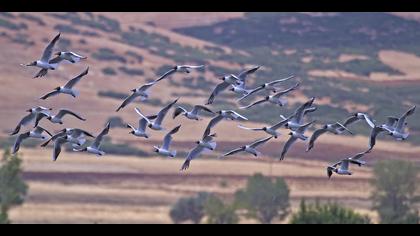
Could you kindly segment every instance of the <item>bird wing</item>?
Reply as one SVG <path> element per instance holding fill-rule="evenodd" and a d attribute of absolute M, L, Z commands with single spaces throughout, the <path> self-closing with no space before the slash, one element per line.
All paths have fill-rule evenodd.
<path fill-rule="evenodd" d="M 61 152 L 61 145 L 69 141 L 66 140 L 68 139 L 62 138 L 57 138 L 54 143 L 53 156 L 53 161 L 56 161 Z"/>
<path fill-rule="evenodd" d="M 326 130 L 328 129 L 319 129 L 315 131 L 311 137 L 309 142 L 308 147 L 306 151 L 308 152 L 309 151 L 314 147 L 315 143 L 315 142 L 319 137 L 320 136 L 328 131 Z"/>
<path fill-rule="evenodd" d="M 310 122 L 301 126 L 296 130 L 298 131 L 296 132 L 303 133 L 308 129 L 308 127 L 314 123 L 315 123 L 315 121 L 311 121 L 313 122 Z"/>
<path fill-rule="evenodd" d="M 265 97 L 265 99 L 260 100 L 249 105 L 244 107 L 239 107 L 242 109 L 248 109 L 259 104 L 261 104 L 266 102 L 268 101 Z"/>
<path fill-rule="evenodd" d="M 36 79 L 34 78 L 40 78 L 46 76 L 48 72 L 48 69 L 42 69 L 32 78 Z"/>
<path fill-rule="evenodd" d="M 336 130 L 343 131 L 343 132 L 346 131 L 351 134 L 352 134 L 354 133 L 350 131 L 347 127 L 342 124 L 338 122 L 336 122 L 336 123 L 332 125 L 332 128 Z"/>
<path fill-rule="evenodd" d="M 281 154 L 280 160 L 284 160 L 285 156 L 287 153 L 289 149 L 297 139 L 298 138 L 296 138 L 292 136 L 291 136 L 286 143 L 283 148 L 283 150 Z"/>
<path fill-rule="evenodd" d="M 61 63 L 64 59 L 62 57 L 58 56 L 54 57 L 53 59 L 49 60 L 49 64 L 57 64 Z"/>
<path fill-rule="evenodd" d="M 238 98 L 238 102 L 239 102 L 245 99 L 258 92 L 259 91 L 263 90 L 264 89 L 264 85 L 262 85 L 250 91 L 245 95 L 239 99 Z"/>
<path fill-rule="evenodd" d="M 182 113 L 187 113 L 188 111 L 182 107 L 180 106 L 178 106 L 174 111 L 173 115 L 173 119 L 174 119 Z"/>
<path fill-rule="evenodd" d="M 157 117 L 155 121 L 155 124 L 160 125 L 162 124 L 163 120 L 168 112 L 172 107 L 173 105 L 177 103 L 179 99 L 176 99 L 176 100 L 169 104 L 160 111 L 157 115 Z"/>
<path fill-rule="evenodd" d="M 360 159 L 365 155 L 371 151 L 372 150 L 369 150 L 362 152 L 355 155 L 347 159 L 352 160 L 358 160 Z"/>
<path fill-rule="evenodd" d="M 246 77 L 251 74 L 257 71 L 260 67 L 261 66 L 256 66 L 258 67 L 255 67 L 251 69 L 243 71 L 237 76 L 241 81 L 245 81 Z"/>
<path fill-rule="evenodd" d="M 208 108 L 204 106 L 200 105 L 196 105 L 196 107 L 195 105 L 192 111 L 192 114 L 194 114 L 198 115 L 200 111 L 206 111 L 206 112 L 214 114 L 214 112 Z"/>
<path fill-rule="evenodd" d="M 258 131 L 262 131 L 265 129 L 263 128 L 249 128 L 244 126 L 240 124 L 241 125 L 238 125 L 239 128 L 247 130 Z"/>
<path fill-rule="evenodd" d="M 295 76 L 293 75 L 291 76 L 290 76 L 284 79 L 277 80 L 267 83 L 269 86 L 273 86 L 279 83 L 281 83 L 289 80 L 295 78 Z"/>
<path fill-rule="evenodd" d="M 66 115 L 70 115 L 75 117 L 80 120 L 85 121 L 87 120 L 83 118 L 79 115 L 69 110 L 65 109 L 60 109 L 57 115 L 57 117 L 61 118 L 60 119 L 64 117 Z"/>
<path fill-rule="evenodd" d="M 81 59 L 87 59 L 87 57 L 81 55 L 74 52 L 67 52 L 71 57 L 75 57 Z"/>
<path fill-rule="evenodd" d="M 59 95 L 61 92 L 57 90 L 53 90 L 55 91 L 50 92 L 47 94 L 41 97 L 40 99 L 45 100 L 51 97 Z"/>
<path fill-rule="evenodd" d="M 209 135 L 203 138 L 203 142 L 206 142 L 207 143 L 212 141 L 217 135 L 216 134 L 212 134 L 210 135 Z"/>
<path fill-rule="evenodd" d="M 371 128 L 375 128 L 376 126 L 373 119 L 368 115 L 367 114 L 363 114 L 363 116 L 365 120 Z"/>
<path fill-rule="evenodd" d="M 104 136 L 108 135 L 110 128 L 110 122 L 108 122 L 106 126 L 102 131 L 95 139 L 92 145 L 93 148 L 99 149 L 99 148 Z"/>
<path fill-rule="evenodd" d="M 241 152 L 245 150 L 244 149 L 242 146 L 241 148 L 235 149 L 223 155 L 222 157 L 225 157 L 233 155 Z"/>
<path fill-rule="evenodd" d="M 230 84 L 229 83 L 224 81 L 224 82 L 221 83 L 216 86 L 208 100 L 207 104 L 206 105 L 214 104 L 213 103 L 214 101 L 216 96 L 230 86 Z"/>
<path fill-rule="evenodd" d="M 118 108 L 116 111 L 118 112 L 119 111 L 124 108 L 129 104 L 133 102 L 136 98 L 140 96 L 138 93 L 134 92 L 132 94 L 128 96 Z"/>
<path fill-rule="evenodd" d="M 34 131 L 34 133 L 41 134 L 44 132 L 47 133 L 51 138 L 52 136 L 52 134 L 47 130 L 40 126 L 37 126 Z"/>
<path fill-rule="evenodd" d="M 70 89 L 74 87 L 83 77 L 87 75 L 89 71 L 89 66 L 86 70 L 76 77 L 70 80 L 64 87 Z"/>
<path fill-rule="evenodd" d="M 413 107 L 404 114 L 401 117 L 398 121 L 396 129 L 398 130 L 402 130 L 405 126 L 406 118 L 409 116 L 413 115 L 415 111 L 416 107 L 415 105 L 414 107 Z"/>
<path fill-rule="evenodd" d="M 276 130 L 284 126 L 289 120 L 290 119 L 284 119 L 284 120 L 272 126 L 271 129 Z"/>
<path fill-rule="evenodd" d="M 44 48 L 43 54 L 41 58 L 41 61 L 45 62 L 49 62 L 50 59 L 52 55 L 53 51 L 55 45 L 59 39 L 61 34 L 57 34 L 59 35 L 55 36 L 53 40 L 49 43 L 45 49 Z"/>
<path fill-rule="evenodd" d="M 383 132 L 389 132 L 389 131 L 381 127 L 376 127 L 372 129 L 370 137 L 369 148 L 372 149 L 373 149 L 373 148 L 376 144 L 376 139 L 379 134 Z"/>
<path fill-rule="evenodd" d="M 400 118 L 392 117 L 387 117 L 387 121 L 386 126 L 389 127 L 395 127 L 399 119 Z"/>
<path fill-rule="evenodd" d="M 94 136 L 90 133 L 84 130 L 80 129 L 72 129 L 68 134 L 76 138 L 81 136 L 83 134 L 89 137 L 94 138 L 96 137 Z"/>
<path fill-rule="evenodd" d="M 316 98 L 311 98 L 310 100 L 300 106 L 295 112 L 293 116 L 296 121 L 296 123 L 301 123 L 305 114 L 305 110 L 311 107 L 315 99 Z"/>
<path fill-rule="evenodd" d="M 230 117 L 232 117 L 237 120 L 237 119 L 241 119 L 246 121 L 250 120 L 249 119 L 236 112 L 232 110 L 226 112 L 232 116 Z"/>
<path fill-rule="evenodd" d="M 22 125 L 25 126 L 29 124 L 35 117 L 36 116 L 35 113 L 31 113 L 29 114 L 24 117 L 23 117 L 14 130 L 10 135 L 12 135 L 12 136 L 18 133 L 19 133 L 20 129 Z"/>
<path fill-rule="evenodd" d="M 349 125 L 350 125 L 358 121 L 359 119 L 358 120 L 357 116 L 352 116 L 348 118 L 347 118 L 343 125 L 346 127 Z"/>
<path fill-rule="evenodd" d="M 274 137 L 272 136 L 269 137 L 255 141 L 254 143 L 250 144 L 250 147 L 255 148 L 256 148 L 266 143 Z"/>
<path fill-rule="evenodd" d="M 178 126 L 172 130 L 167 134 L 166 135 L 164 138 L 163 147 L 163 149 L 168 150 L 169 150 L 169 148 L 173 138 L 172 139 L 172 135 L 176 134 L 180 129 L 181 127 L 181 125 Z"/>
<path fill-rule="evenodd" d="M 207 127 L 203 136 L 203 138 L 208 137 L 206 136 L 210 135 L 211 129 L 215 126 L 221 121 L 225 118 L 221 115 L 217 115 L 219 116 L 214 117 L 209 123 Z"/>
<path fill-rule="evenodd" d="M 205 149 L 205 148 L 199 145 L 198 145 L 188 153 L 187 157 L 181 168 L 181 171 L 187 170 L 189 168 L 190 164 L 190 162 L 198 157 Z"/>
<path fill-rule="evenodd" d="M 140 93 L 141 92 L 145 92 L 149 89 L 154 85 L 157 83 L 154 81 L 143 85 L 138 89 Z"/>
<path fill-rule="evenodd" d="M 168 76 L 176 72 L 176 69 L 174 68 L 168 71 L 160 77 L 153 82 L 158 82 L 162 80 Z"/>
<path fill-rule="evenodd" d="M 13 151 L 12 154 L 16 154 L 19 151 L 21 143 L 26 139 L 30 137 L 30 132 L 28 132 L 26 133 L 20 134 L 17 138 L 15 142 L 13 147 Z"/>
<path fill-rule="evenodd" d="M 274 95 L 274 97 L 278 98 L 285 95 L 286 94 L 297 89 L 300 85 L 300 83 L 297 83 L 296 85 L 290 88 L 283 91 L 279 92 Z"/>

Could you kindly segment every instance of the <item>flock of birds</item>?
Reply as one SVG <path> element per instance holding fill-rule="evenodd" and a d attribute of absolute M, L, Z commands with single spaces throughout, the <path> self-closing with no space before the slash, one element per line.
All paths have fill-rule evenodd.
<path fill-rule="evenodd" d="M 262 84 L 254 89 L 248 88 L 246 81 L 248 76 L 259 70 L 258 66 L 235 75 L 231 74 L 222 77 L 205 105 L 196 105 L 190 111 L 180 106 L 176 106 L 178 99 L 168 104 L 156 114 L 146 115 L 138 108 L 133 109 L 139 116 L 138 128 L 127 123 L 127 128 L 131 129 L 131 134 L 139 138 L 149 138 L 148 129 L 156 131 L 166 131 L 163 123 L 171 109 L 174 108 L 172 118 L 174 119 L 181 115 L 185 116 L 188 120 L 201 121 L 200 114 L 204 112 L 214 115 L 200 140 L 196 142 L 196 147 L 188 153 L 181 170 L 189 169 L 190 162 L 206 152 L 213 152 L 216 148 L 216 134 L 211 132 L 217 124 L 225 120 L 236 121 L 249 121 L 246 117 L 233 110 L 222 110 L 215 112 L 205 106 L 214 103 L 219 94 L 228 89 L 240 96 L 238 101 L 243 101 L 265 91 L 272 94 L 239 109 L 250 109 L 258 105 L 268 103 L 281 107 L 287 105 L 287 95 L 298 89 L 301 83 L 297 83 L 288 89 L 282 90 L 279 85 L 295 78 L 294 76 Z M 280 158 L 283 161 L 293 144 L 300 140 L 305 141 L 309 140 L 306 152 L 311 151 L 315 146 L 316 141 L 325 133 L 340 135 L 346 133 L 354 135 L 349 126 L 359 121 L 364 121 L 371 130 L 371 134 L 368 149 L 351 157 L 343 159 L 327 167 L 327 171 L 329 179 L 334 173 L 341 175 L 351 175 L 350 164 L 362 166 L 367 163 L 361 159 L 367 154 L 371 152 L 375 145 L 377 136 L 382 133 L 389 135 L 399 141 L 406 140 L 410 134 L 406 131 L 407 123 L 406 119 L 415 112 L 415 106 L 399 117 L 388 117 L 387 124 L 377 125 L 375 120 L 366 113 L 357 113 L 349 117 L 342 123 L 338 122 L 325 125 L 315 131 L 310 138 L 304 134 L 316 121 L 305 122 L 305 117 L 318 109 L 314 104 L 315 98 L 311 98 L 295 110 L 295 112 L 287 117 L 281 115 L 278 123 L 264 127 L 252 128 L 239 125 L 239 128 L 255 132 L 264 132 L 269 136 L 228 152 L 219 158 L 243 152 L 251 154 L 256 157 L 260 156 L 259 148 L 273 139 L 277 139 L 281 134 L 278 130 L 282 128 L 288 129 L 290 137 L 283 148 Z M 51 108 L 39 106 L 26 110 L 29 114 L 23 117 L 11 135 L 17 135 L 22 127 L 34 123 L 33 130 L 20 134 L 17 138 L 13 148 L 13 153 L 18 152 L 20 146 L 23 141 L 30 138 L 46 140 L 41 146 L 45 147 L 52 141 L 54 145 L 53 152 L 53 160 L 56 161 L 63 145 L 69 143 L 75 152 L 86 152 L 101 156 L 106 154 L 101 149 L 101 143 L 110 130 L 110 122 L 97 137 L 86 131 L 76 128 L 66 128 L 53 135 L 38 124 L 44 118 L 54 124 L 63 124 L 64 116 L 72 116 L 82 121 L 87 121 L 83 117 L 67 109 L 60 109 L 55 115 L 51 114 Z M 23 66 L 33 66 L 41 69 L 34 78 L 43 77 L 51 70 L 56 70 L 59 64 L 64 61 L 76 63 L 87 58 L 73 52 L 58 52 L 53 55 L 55 45 L 60 37 L 59 33 L 48 45 L 44 51 L 41 59 Z M 159 78 L 153 81 L 131 90 L 131 94 L 123 102 L 116 111 L 120 111 L 138 99 L 144 101 L 150 98 L 150 89 L 174 73 L 190 74 L 192 70 L 203 68 L 205 65 L 197 66 L 182 65 L 174 67 Z M 63 94 L 78 98 L 79 92 L 74 88 L 80 81 L 88 75 L 89 68 L 62 86 L 39 98 L 44 100 Z M 181 128 L 181 124 L 168 132 L 164 138 L 162 146 L 155 146 L 154 151 L 163 156 L 172 158 L 176 157 L 177 152 L 171 149 L 172 138 Z M 86 137 L 94 139 L 91 145 L 86 145 Z"/>

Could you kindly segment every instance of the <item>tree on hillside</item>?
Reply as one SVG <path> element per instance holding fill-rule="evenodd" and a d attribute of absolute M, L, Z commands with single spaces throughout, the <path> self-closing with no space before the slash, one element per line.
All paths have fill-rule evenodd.
<path fill-rule="evenodd" d="M 371 197 L 374 203 L 373 208 L 378 211 L 381 223 L 390 224 L 400 224 L 404 223 L 415 224 L 419 224 L 419 214 L 415 207 L 416 199 L 416 195 L 418 170 L 416 166 L 409 162 L 397 160 L 379 162 L 374 168 L 374 178 L 372 182 L 373 187 L 375 188 Z"/>
<path fill-rule="evenodd" d="M 236 224 L 239 222 L 239 218 L 236 213 L 236 209 L 234 205 L 230 205 L 226 204 L 220 199 L 214 195 L 210 195 L 205 205 L 205 211 L 207 218 L 207 223 L 212 224 Z"/>
<path fill-rule="evenodd" d="M 209 193 L 201 192 L 196 197 L 184 198 L 179 199 L 172 208 L 170 212 L 170 216 L 173 222 L 177 224 L 182 223 L 187 221 L 191 221 L 195 224 L 199 224 L 204 216 L 205 212 L 204 208 L 207 201 L 209 197 Z"/>
<path fill-rule="evenodd" d="M 3 158 L 0 163 L 0 223 L 9 223 L 8 215 L 8 211 L 13 207 L 18 205 L 23 204 L 25 197 L 27 193 L 27 186 L 23 180 L 21 176 L 22 171 L 21 166 L 21 159 L 16 155 L 11 155 L 9 149 L 6 149 L 4 153 Z"/>
<path fill-rule="evenodd" d="M 307 205 L 303 199 L 300 205 L 299 211 L 292 215 L 291 224 L 370 224 L 371 222 L 368 216 L 364 216 L 354 212 L 353 210 L 342 207 L 337 204 L 327 204 L 321 205 L 318 201 L 314 204 Z"/>
<path fill-rule="evenodd" d="M 246 210 L 248 217 L 256 219 L 264 224 L 269 224 L 276 218 L 282 220 L 289 214 L 289 189 L 285 181 L 281 178 L 277 178 L 273 182 L 271 179 L 260 174 L 256 174 L 248 179 L 246 189 L 238 191 L 235 195 L 235 199 L 237 207 Z"/>

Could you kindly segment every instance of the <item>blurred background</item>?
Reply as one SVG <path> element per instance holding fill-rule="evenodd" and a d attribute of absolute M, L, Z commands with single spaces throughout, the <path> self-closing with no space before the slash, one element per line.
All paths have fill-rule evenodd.
<path fill-rule="evenodd" d="M 201 136 L 210 118 L 198 122 L 168 117 L 164 123 L 168 127 L 184 124 L 174 141 L 174 148 L 178 150 L 178 158 L 171 160 L 154 156 L 152 147 L 161 143 L 164 133 L 154 132 L 149 140 L 136 138 L 128 134 L 125 123 L 138 124 L 138 116 L 134 111 L 135 106 L 140 107 L 145 114 L 152 114 L 177 97 L 181 97 L 179 104 L 187 106 L 204 104 L 221 76 L 260 64 L 262 69 L 250 77 L 250 87 L 295 74 L 303 84 L 297 92 L 290 95 L 288 107 L 274 109 L 271 105 L 261 106 L 250 111 L 239 111 L 233 95 L 226 91 L 210 109 L 235 109 L 252 120 L 243 124 L 251 127 L 277 123 L 281 114 L 287 116 L 310 97 L 315 96 L 319 110 L 309 116 L 319 123 L 341 121 L 356 112 L 368 112 L 379 122 L 385 122 L 386 116 L 399 116 L 411 106 L 420 104 L 420 13 L 236 13 L 0 13 L 0 146 L 7 149 L 13 144 L 14 138 L 8 136 L 28 108 L 39 105 L 56 108 L 69 108 L 87 118 L 87 123 L 67 118 L 65 126 L 86 129 L 94 134 L 99 133 L 108 120 L 112 120 L 114 126 L 104 146 L 107 155 L 102 158 L 84 154 L 64 152 L 56 163 L 51 162 L 52 149 L 39 149 L 39 142 L 26 142 L 20 153 L 22 164 L 3 161 L 2 168 L 20 166 L 24 172 L 12 171 L 12 177 L 21 176 L 27 187 L 15 188 L 22 198 L 7 202 L 4 195 L 8 186 L 0 177 L 0 199 L 11 223 L 254 223 L 274 223 L 305 222 L 302 207 L 318 213 L 335 207 L 353 214 L 355 222 L 384 222 L 387 218 L 391 222 L 411 220 L 417 208 L 417 170 L 420 159 L 420 112 L 409 118 L 410 139 L 403 143 L 382 136 L 374 151 L 367 157 L 368 167 L 354 169 L 354 176 L 326 178 L 326 165 L 367 149 L 369 131 L 363 123 L 352 126 L 355 136 L 341 136 L 327 135 L 320 138 L 314 150 L 306 154 L 304 143 L 297 143 L 283 162 L 277 162 L 287 136 L 284 130 L 283 136 L 262 148 L 264 157 L 257 159 L 241 155 L 224 160 L 216 159 L 220 154 L 265 136 L 239 129 L 236 122 L 222 122 L 216 129 L 218 145 L 217 151 L 192 162 L 190 170 L 179 172 L 185 157 Z M 37 69 L 18 66 L 38 58 L 45 46 L 58 32 L 63 33 L 56 50 L 70 50 L 89 57 L 87 61 L 73 65 L 63 65 L 56 71 L 50 72 L 45 79 L 32 79 Z M 206 68 L 190 75 L 178 74 L 154 87 L 150 101 L 133 105 L 118 113 L 114 112 L 130 90 L 156 78 L 176 64 L 206 64 Z M 81 95 L 77 100 L 64 96 L 41 102 L 38 98 L 81 72 L 88 64 L 90 68 L 89 75 L 80 84 Z M 403 204 L 397 215 L 387 216 L 386 186 L 405 188 L 390 191 L 402 194 L 401 199 L 410 199 L 410 205 Z M 65 128 L 43 121 L 42 125 L 53 132 Z"/>

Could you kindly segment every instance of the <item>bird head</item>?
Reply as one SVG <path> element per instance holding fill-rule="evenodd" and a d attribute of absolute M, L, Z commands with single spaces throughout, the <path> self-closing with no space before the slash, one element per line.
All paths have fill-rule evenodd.
<path fill-rule="evenodd" d="M 289 132 L 288 136 L 289 135 L 292 136 L 293 134 L 293 132 Z"/>
<path fill-rule="evenodd" d="M 62 54 L 62 52 L 57 52 L 53 55 L 57 56 L 61 56 Z"/>
<path fill-rule="evenodd" d="M 265 127 L 261 130 L 266 131 L 269 129 L 266 127 Z"/>
<path fill-rule="evenodd" d="M 131 131 L 128 133 L 134 135 L 135 133 L 135 131 Z"/>
<path fill-rule="evenodd" d="M 52 117 L 51 116 L 47 116 L 47 118 L 46 119 L 50 121 L 52 120 Z"/>
<path fill-rule="evenodd" d="M 33 61 L 35 62 L 32 62 L 26 65 L 29 66 L 37 66 L 38 62 L 37 64 L 37 61 Z"/>
<path fill-rule="evenodd" d="M 328 127 L 328 125 L 324 125 L 323 128 L 323 129 L 327 129 Z"/>
<path fill-rule="evenodd" d="M 59 87 L 56 87 L 55 90 L 58 91 L 62 88 Z"/>
<path fill-rule="evenodd" d="M 235 91 L 235 87 L 234 89 L 233 87 L 228 90 L 234 92 Z"/>
<path fill-rule="evenodd" d="M 200 141 L 196 141 L 196 144 L 199 145 L 200 143 Z"/>

